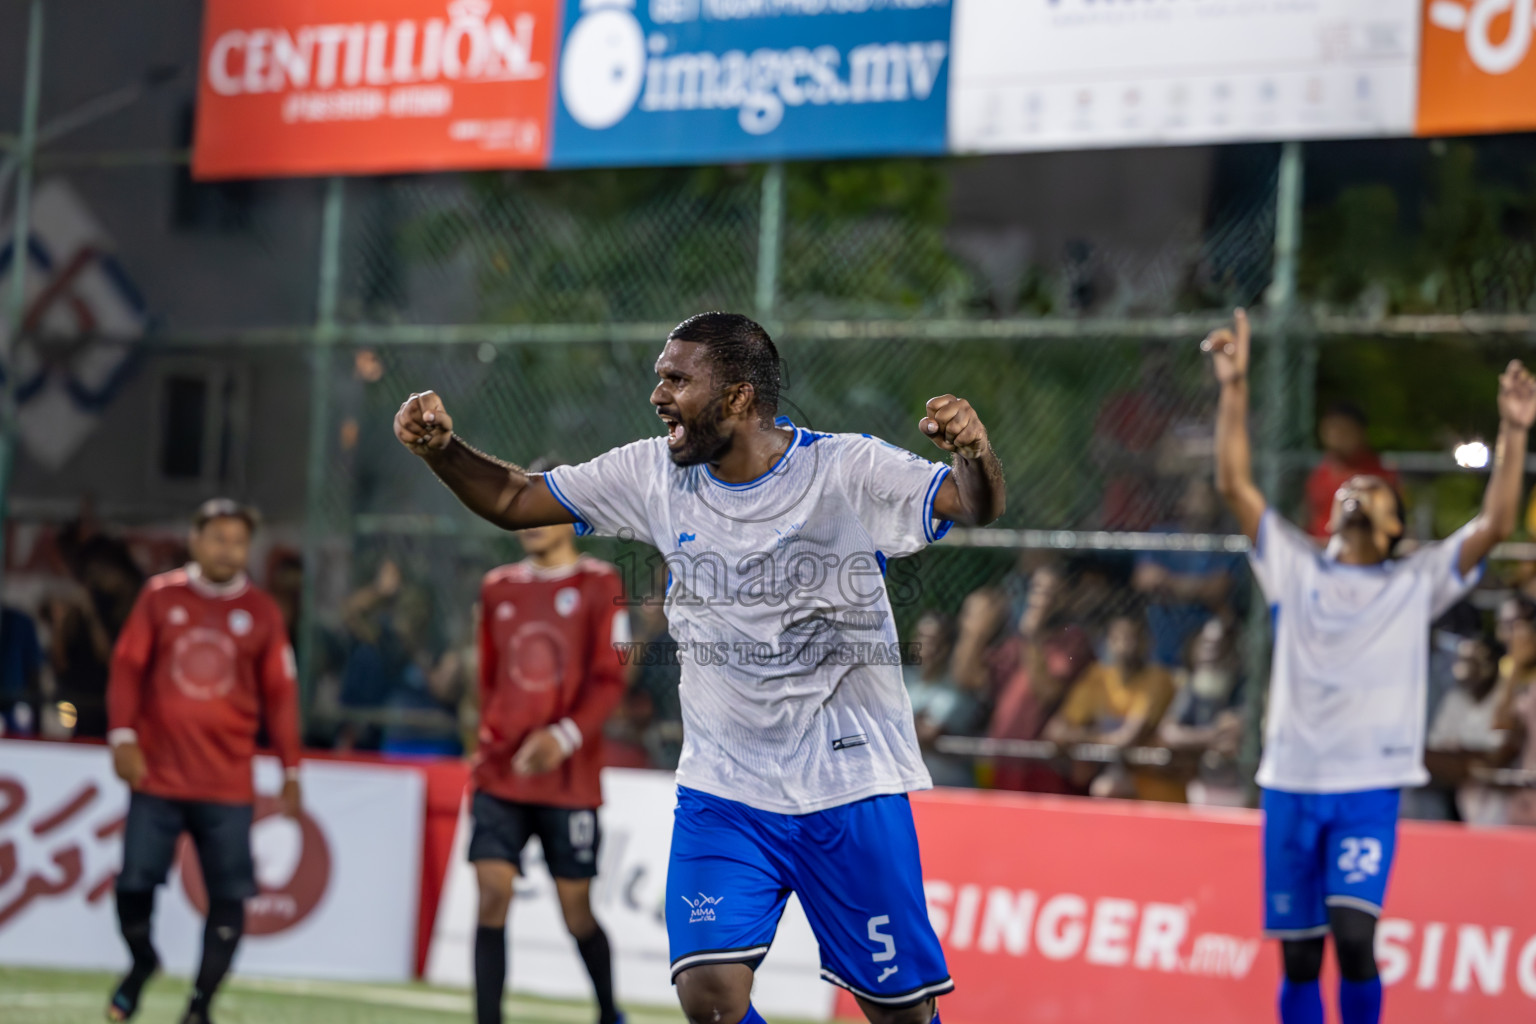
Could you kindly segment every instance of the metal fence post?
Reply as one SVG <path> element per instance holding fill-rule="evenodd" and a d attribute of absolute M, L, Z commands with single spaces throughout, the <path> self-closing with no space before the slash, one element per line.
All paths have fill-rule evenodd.
<path fill-rule="evenodd" d="M 779 268 L 781 256 L 783 223 L 784 166 L 780 161 L 767 165 L 762 184 L 759 218 L 759 232 L 756 289 L 756 315 L 759 320 L 765 322 L 772 320 L 777 310 Z"/>
<path fill-rule="evenodd" d="M 332 432 L 330 428 L 331 376 L 334 346 L 339 328 L 337 313 L 340 283 L 341 240 L 344 224 L 345 178 L 335 177 L 328 180 L 325 193 L 320 240 L 316 321 L 309 353 L 311 385 L 309 414 L 310 424 L 307 460 L 306 503 L 303 542 L 303 576 L 299 649 L 301 714 L 308 715 L 316 687 L 319 661 L 319 638 L 316 582 L 324 555 L 324 542 L 330 526 L 325 508 L 324 493 L 329 468 Z"/>
<path fill-rule="evenodd" d="M 1303 150 L 1300 141 L 1283 143 L 1276 183 L 1274 261 L 1272 281 L 1263 298 L 1269 311 L 1270 334 L 1262 348 L 1262 367 L 1265 402 L 1260 452 L 1260 486 L 1269 504 L 1284 509 L 1287 499 L 1285 460 L 1297 434 L 1298 394 L 1294 341 L 1297 279 L 1303 193 Z M 1261 723 L 1267 701 L 1270 645 L 1268 612 L 1264 600 L 1251 601 L 1246 650 L 1246 672 L 1249 682 L 1245 705 L 1245 731 L 1239 759 L 1250 778 L 1262 753 Z"/>
<path fill-rule="evenodd" d="M 6 558 L 6 528 L 9 518 L 9 496 L 13 479 L 17 445 L 16 377 L 13 357 L 24 326 L 31 206 L 36 150 L 42 64 L 43 0 L 31 0 L 29 19 L 21 129 L 12 158 L 18 166 L 16 200 L 13 209 L 11 276 L 4 312 L 4 331 L 0 338 L 0 371 L 5 376 L 0 391 L 0 583 L 3 583 Z"/>

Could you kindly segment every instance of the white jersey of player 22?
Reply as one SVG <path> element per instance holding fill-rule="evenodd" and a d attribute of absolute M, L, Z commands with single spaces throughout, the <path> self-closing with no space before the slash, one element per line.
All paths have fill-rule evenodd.
<path fill-rule="evenodd" d="M 950 468 L 863 434 L 822 434 L 795 427 L 789 449 L 763 477 L 740 484 L 720 482 L 706 466 L 674 466 L 663 437 L 637 441 L 575 466 L 561 467 L 544 474 L 551 491 L 581 521 L 577 531 L 635 538 L 656 545 L 668 564 L 667 619 L 681 659 L 681 697 L 685 734 L 678 784 L 766 811 L 799 815 L 878 795 L 929 788 L 900 671 L 900 650 L 885 581 L 886 560 L 919 551 L 950 527 L 934 517 L 934 498 Z"/>
<path fill-rule="evenodd" d="M 1422 546 L 1409 555 L 1373 566 L 1344 565 L 1325 555 L 1307 536 L 1271 509 L 1264 514 L 1250 563 L 1270 606 L 1274 629 L 1274 649 L 1264 753 L 1257 777 L 1259 786 L 1290 792 L 1350 792 L 1423 785 L 1429 781 L 1423 763 L 1428 675 L 1429 625 L 1476 585 L 1482 566 L 1464 578 L 1459 571 L 1460 551 L 1471 524 L 1445 540 Z"/>

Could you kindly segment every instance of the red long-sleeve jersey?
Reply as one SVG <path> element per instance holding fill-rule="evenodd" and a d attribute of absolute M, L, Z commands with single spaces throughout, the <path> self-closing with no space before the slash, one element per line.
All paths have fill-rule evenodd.
<path fill-rule="evenodd" d="M 481 721 L 473 778 L 475 788 L 509 801 L 561 807 L 588 808 L 601 804 L 602 727 L 623 695 L 625 686 L 616 645 L 628 641 L 628 621 L 620 578 L 615 566 L 583 555 L 572 565 L 545 571 L 526 561 L 492 570 L 482 582 L 479 674 Z M 515 752 L 533 731 L 553 726 L 575 750 L 554 771 L 531 776 L 515 776 L 510 765 Z"/>
<path fill-rule="evenodd" d="M 300 750 L 294 658 L 276 602 L 242 577 L 220 586 L 203 579 L 195 564 L 151 578 L 140 594 L 115 647 L 107 695 L 109 726 L 115 739 L 131 729 L 144 753 L 147 771 L 140 789 L 164 798 L 238 804 L 254 802 L 251 763 L 261 722 L 285 768 L 297 767 Z"/>

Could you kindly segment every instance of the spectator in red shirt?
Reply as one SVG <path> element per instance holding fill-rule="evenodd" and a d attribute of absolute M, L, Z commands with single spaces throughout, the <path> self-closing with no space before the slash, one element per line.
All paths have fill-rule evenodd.
<path fill-rule="evenodd" d="M 197 850 L 209 899 L 201 963 L 183 1024 L 208 1024 L 211 1002 L 231 963 L 244 928 L 244 900 L 257 894 L 250 840 L 254 803 L 251 761 L 263 722 L 286 771 L 281 803 L 292 818 L 302 813 L 298 775 L 299 747 L 294 660 L 278 605 L 250 583 L 245 573 L 256 512 L 222 498 L 199 507 L 189 541 L 193 560 L 186 567 L 151 578 L 134 605 L 114 651 L 107 697 L 110 741 L 115 771 L 132 789 L 124 836 L 123 867 L 115 885 L 120 928 L 132 956 L 132 966 L 112 996 L 107 1019 L 122 1022 L 135 1014 L 143 985 L 160 965 L 151 941 L 154 889 L 165 881 L 181 832 L 188 831 Z"/>
<path fill-rule="evenodd" d="M 1318 421 L 1318 437 L 1323 450 L 1323 458 L 1308 477 L 1306 488 L 1308 533 L 1324 541 L 1330 536 L 1329 525 L 1335 494 L 1347 481 L 1357 476 L 1372 476 L 1382 479 L 1395 491 L 1400 491 L 1400 480 L 1396 471 L 1384 466 L 1379 456 L 1370 446 L 1367 434 L 1368 421 L 1363 410 L 1350 402 L 1336 402 L 1327 407 Z"/>
<path fill-rule="evenodd" d="M 481 589 L 479 682 L 481 721 L 473 774 L 473 831 L 467 858 L 475 865 L 479 895 L 479 918 L 474 951 L 477 1024 L 500 1024 L 507 966 L 506 923 L 524 844 L 538 835 L 565 919 L 592 981 L 600 1010 L 599 1024 L 614 1024 L 622 1019 L 614 1003 L 610 943 L 590 908 L 590 884 L 596 873 L 601 836 L 596 811 L 601 802 L 602 728 L 626 690 L 617 647 L 630 639 L 622 584 L 616 567 L 578 553 L 573 525 L 562 524 L 519 531 L 527 559 L 491 571 Z M 555 468 L 548 461 L 529 472 Z"/>

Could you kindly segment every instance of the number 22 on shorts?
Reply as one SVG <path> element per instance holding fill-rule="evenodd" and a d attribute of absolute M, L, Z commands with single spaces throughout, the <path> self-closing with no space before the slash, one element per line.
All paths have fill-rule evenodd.
<path fill-rule="evenodd" d="M 1382 846 L 1378 839 L 1371 837 L 1351 837 L 1340 840 L 1343 852 L 1338 861 L 1338 868 L 1346 874 L 1346 881 L 1355 883 L 1379 872 L 1382 856 Z"/>

